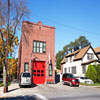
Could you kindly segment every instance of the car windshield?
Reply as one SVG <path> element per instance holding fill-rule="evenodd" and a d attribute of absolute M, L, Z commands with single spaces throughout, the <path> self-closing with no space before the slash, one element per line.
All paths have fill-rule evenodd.
<path fill-rule="evenodd" d="M 86 77 L 81 77 L 81 79 L 89 79 Z"/>
<path fill-rule="evenodd" d="M 73 74 L 69 74 L 69 78 L 75 78 L 75 76 Z"/>
<path fill-rule="evenodd" d="M 30 73 L 23 73 L 23 77 L 30 77 Z"/>
<path fill-rule="evenodd" d="M 89 79 L 86 77 L 84 77 L 84 79 Z"/>

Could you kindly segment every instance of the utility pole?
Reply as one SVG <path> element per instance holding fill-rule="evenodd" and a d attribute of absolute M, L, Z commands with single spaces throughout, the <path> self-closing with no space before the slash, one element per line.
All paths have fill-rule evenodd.
<path fill-rule="evenodd" d="M 10 5 L 9 0 L 8 1 L 8 19 L 7 17 L 8 20 L 7 25 L 7 29 L 6 42 L 6 48 L 5 61 L 5 74 L 4 78 L 5 76 L 4 87 L 4 92 L 3 90 L 4 93 L 8 92 L 8 80 L 7 71 L 8 63 L 7 59 L 8 55 L 8 42 L 9 30 L 9 9 Z"/>

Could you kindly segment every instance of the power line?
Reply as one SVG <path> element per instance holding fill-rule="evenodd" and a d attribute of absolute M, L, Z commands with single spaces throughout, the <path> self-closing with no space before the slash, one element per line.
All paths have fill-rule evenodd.
<path fill-rule="evenodd" d="M 98 34 L 100 33 L 96 33 L 85 30 L 71 26 L 60 23 L 53 20 L 48 19 L 42 16 L 41 16 L 34 14 L 33 15 L 44 20 L 57 24 L 71 29 L 78 30 L 82 32 L 90 33 L 94 34 Z"/>

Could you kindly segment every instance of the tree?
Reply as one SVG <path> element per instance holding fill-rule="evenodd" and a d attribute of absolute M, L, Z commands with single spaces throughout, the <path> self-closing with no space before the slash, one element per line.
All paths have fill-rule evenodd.
<path fill-rule="evenodd" d="M 64 52 L 63 51 L 59 51 L 56 55 L 56 63 L 57 69 L 61 69 L 61 62 L 64 56 Z"/>
<path fill-rule="evenodd" d="M 10 79 L 14 78 L 12 77 L 16 78 L 17 74 L 17 59 L 13 58 L 14 59 L 8 59 L 8 69 L 7 73 L 8 73 Z"/>
<path fill-rule="evenodd" d="M 0 59 L 2 59 L 2 61 L 1 61 L 3 66 L 5 66 L 5 70 L 7 70 L 7 58 L 8 54 L 12 53 L 13 51 L 14 53 L 15 46 L 19 44 L 17 44 L 18 42 L 18 37 L 16 36 L 16 32 L 19 28 L 20 30 L 20 26 L 24 17 L 29 17 L 26 15 L 29 15 L 29 10 L 26 5 L 25 0 L 7 0 L 3 1 L 5 0 L 0 0 L 0 44 L 2 47 L 0 53 L 0 57 L 1 55 Z M 5 86 L 3 87 L 6 87 L 6 81 L 7 71 L 5 71 L 5 77 L 3 78 L 5 81 Z M 6 92 L 6 88 L 4 88 L 5 93 Z"/>
<path fill-rule="evenodd" d="M 71 41 L 68 48 L 68 49 L 71 54 L 74 49 L 74 42 Z"/>
<path fill-rule="evenodd" d="M 86 73 L 86 77 L 94 81 L 95 83 L 97 79 L 97 73 L 93 65 L 89 64 L 91 65 L 88 65 L 88 68 Z"/>
<path fill-rule="evenodd" d="M 7 6 L 8 8 L 7 2 L 8 4 L 7 0 L 0 0 L 0 61 L 3 66 L 5 65 L 5 61 L 7 45 L 7 27 L 9 23 L 9 29 L 8 27 L 9 32 L 8 37 L 8 54 L 12 54 L 15 50 L 17 45 L 19 44 L 17 34 L 16 36 L 16 31 L 20 29 L 23 18 L 28 17 L 28 16 L 30 12 L 26 5 L 26 1 L 24 0 L 8 0 L 10 1 L 9 12 L 10 16 L 9 14 L 9 20 L 8 17 L 8 10 Z"/>
<path fill-rule="evenodd" d="M 58 69 L 61 69 L 61 64 L 60 64 L 65 55 L 69 54 L 67 53 L 72 53 L 72 52 L 87 46 L 91 44 L 90 43 L 85 37 L 86 36 L 81 36 L 73 42 L 72 40 L 69 44 L 66 44 L 63 48 L 63 50 L 59 51 L 56 55 L 56 65 Z"/>
<path fill-rule="evenodd" d="M 69 48 L 68 50 L 69 46 L 70 45 L 66 45 L 63 47 L 64 55 L 64 56 L 68 54 Z"/>
<path fill-rule="evenodd" d="M 100 82 L 100 64 L 96 64 L 98 65 L 93 65 L 96 70 L 97 74 L 97 82 Z"/>
<path fill-rule="evenodd" d="M 78 40 L 76 39 L 73 44 L 74 45 L 73 49 L 74 47 L 74 51 L 79 50 L 79 47 Z"/>
<path fill-rule="evenodd" d="M 81 36 L 78 38 L 78 42 L 80 49 L 81 49 L 89 45 L 90 45 L 90 43 L 86 38 L 85 36 Z"/>

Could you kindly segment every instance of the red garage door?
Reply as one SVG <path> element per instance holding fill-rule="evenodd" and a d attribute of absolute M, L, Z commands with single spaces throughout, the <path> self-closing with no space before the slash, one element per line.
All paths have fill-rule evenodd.
<path fill-rule="evenodd" d="M 44 84 L 45 82 L 45 62 L 41 61 L 34 61 L 33 64 L 33 83 L 36 84 Z"/>

